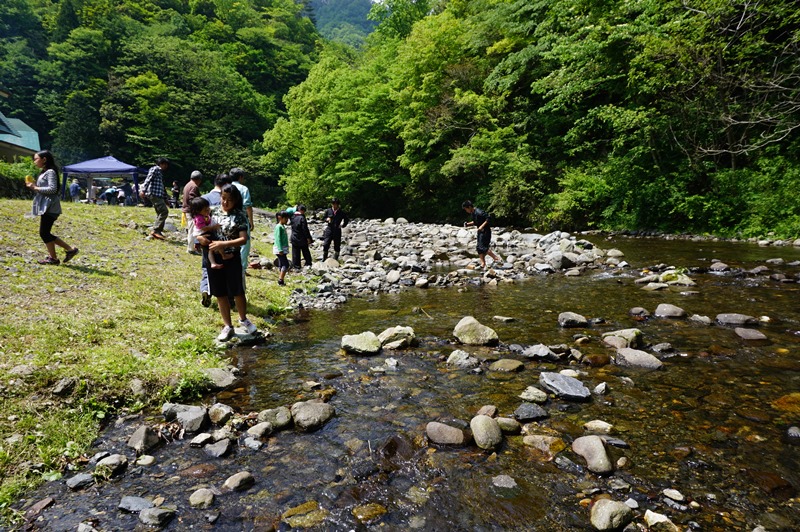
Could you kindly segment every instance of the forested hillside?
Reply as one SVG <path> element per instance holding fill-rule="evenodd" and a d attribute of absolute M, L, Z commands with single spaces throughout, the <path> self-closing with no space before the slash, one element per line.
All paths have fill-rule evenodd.
<path fill-rule="evenodd" d="M 291 0 L 59 0 L 4 0 L 0 5 L 0 83 L 11 95 L 8 100 L 0 99 L 0 110 L 9 116 L 21 118 L 40 132 L 43 147 L 51 147 L 63 164 L 111 154 L 131 164 L 146 165 L 162 154 L 173 159 L 172 173 L 183 178 L 195 167 L 212 174 L 230 166 L 243 166 L 261 178 L 257 185 L 271 180 L 260 168 L 260 139 L 280 115 L 283 95 L 292 86 L 303 80 L 316 58 L 318 35 L 302 4 Z"/>
<path fill-rule="evenodd" d="M 375 23 L 368 18 L 372 5 L 371 0 L 311 0 L 310 4 L 312 16 L 316 26 L 321 35 L 330 40 L 357 47 L 363 44 L 368 34 L 374 30 Z"/>
<path fill-rule="evenodd" d="M 291 201 L 322 207 L 333 193 L 342 197 L 352 214 L 436 220 L 459 219 L 461 200 L 470 197 L 508 223 L 539 228 L 618 228 L 792 236 L 800 235 L 800 155 L 798 151 L 800 116 L 800 12 L 790 0 L 560 0 L 383 0 L 372 5 L 368 18 L 378 26 L 358 47 L 321 40 L 312 22 L 319 17 L 335 25 L 364 3 L 336 0 L 6 0 L 0 4 L 0 83 L 13 94 L 0 109 L 33 125 L 64 164 L 109 153 L 134 164 L 146 164 L 159 154 L 173 158 L 182 173 L 197 168 L 212 173 L 235 164 L 251 169 L 257 199 L 270 204 L 279 198 L 264 191 L 279 180 Z"/>
<path fill-rule="evenodd" d="M 800 234 L 798 135 L 800 120 L 800 12 L 791 1 L 740 2 L 731 0 L 564 0 L 556 2 L 529 0 L 388 0 L 372 9 L 381 25 L 361 53 L 329 45 L 302 85 L 293 88 L 285 100 L 288 112 L 264 138 L 272 171 L 279 173 L 291 199 L 318 205 L 335 192 L 362 214 L 389 214 L 436 220 L 458 217 L 460 201 L 470 196 L 509 222 L 541 228 L 643 228 L 676 231 L 795 235 Z"/>

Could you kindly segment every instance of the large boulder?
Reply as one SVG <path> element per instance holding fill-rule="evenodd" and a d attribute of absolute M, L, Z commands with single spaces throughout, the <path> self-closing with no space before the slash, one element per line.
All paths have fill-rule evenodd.
<path fill-rule="evenodd" d="M 365 355 L 374 355 L 380 352 L 381 348 L 381 342 L 377 335 L 370 331 L 367 331 L 357 335 L 346 335 L 342 337 L 341 346 L 346 352 L 351 353 Z"/>
<path fill-rule="evenodd" d="M 471 345 L 495 345 L 499 342 L 499 338 L 496 332 L 492 329 L 479 323 L 473 316 L 466 316 L 460 320 L 454 329 L 453 334 L 462 344 Z"/>

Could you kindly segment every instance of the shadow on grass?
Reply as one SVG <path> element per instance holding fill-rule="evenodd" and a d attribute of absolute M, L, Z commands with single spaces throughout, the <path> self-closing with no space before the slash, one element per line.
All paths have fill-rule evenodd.
<path fill-rule="evenodd" d="M 62 264 L 61 267 L 72 270 L 78 271 L 89 274 L 94 274 L 102 276 L 113 277 L 121 277 L 121 273 L 105 270 L 104 270 L 89 266 L 83 266 L 78 264 L 72 263 Z"/>

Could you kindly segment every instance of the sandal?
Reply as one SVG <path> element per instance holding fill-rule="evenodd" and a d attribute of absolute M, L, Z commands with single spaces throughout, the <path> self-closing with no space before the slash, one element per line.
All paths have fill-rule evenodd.
<path fill-rule="evenodd" d="M 63 262 L 66 263 L 68 262 L 78 254 L 79 250 L 78 248 L 74 248 L 71 250 L 67 251 L 64 259 Z"/>
<path fill-rule="evenodd" d="M 43 259 L 36 261 L 40 264 L 45 265 L 58 265 L 60 264 L 60 260 L 49 256 L 44 259 Z"/>

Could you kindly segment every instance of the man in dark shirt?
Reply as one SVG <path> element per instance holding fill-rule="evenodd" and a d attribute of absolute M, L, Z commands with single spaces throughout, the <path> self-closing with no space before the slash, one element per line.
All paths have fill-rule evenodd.
<path fill-rule="evenodd" d="M 470 226 L 476 226 L 478 230 L 477 249 L 482 268 L 486 268 L 485 257 L 487 254 L 494 259 L 495 262 L 499 263 L 503 260 L 490 249 L 491 239 L 491 229 L 489 223 L 491 218 L 490 214 L 474 206 L 471 201 L 467 200 L 462 203 L 462 208 L 472 217 L 471 221 L 465 222 L 465 227 Z"/>
<path fill-rule="evenodd" d="M 331 199 L 331 208 L 327 209 L 325 215 L 325 219 L 327 226 L 323 235 L 323 262 L 327 259 L 331 242 L 334 246 L 334 259 L 338 260 L 341 246 L 342 228 L 346 226 L 349 220 L 346 214 L 340 207 L 340 201 L 336 198 Z"/>
<path fill-rule="evenodd" d="M 161 157 L 157 159 L 156 164 L 150 169 L 141 189 L 141 195 L 150 200 L 156 212 L 156 219 L 150 236 L 155 239 L 164 240 L 163 229 L 169 212 L 166 201 L 168 197 L 163 180 L 163 173 L 170 167 L 170 161 L 166 158 Z"/>
<path fill-rule="evenodd" d="M 293 267 L 299 270 L 301 267 L 301 254 L 305 261 L 305 266 L 311 266 L 312 262 L 311 253 L 309 247 L 313 240 L 305 217 L 306 207 L 301 204 L 297 208 L 290 220 L 291 224 L 291 237 L 290 241 Z"/>

